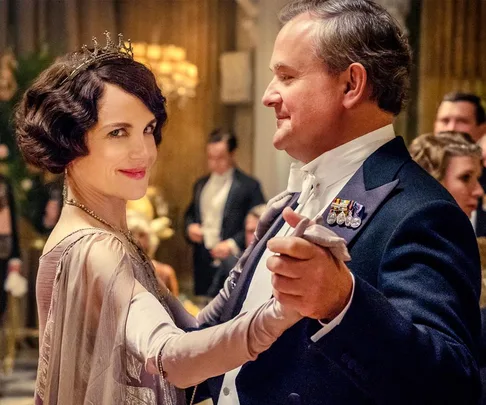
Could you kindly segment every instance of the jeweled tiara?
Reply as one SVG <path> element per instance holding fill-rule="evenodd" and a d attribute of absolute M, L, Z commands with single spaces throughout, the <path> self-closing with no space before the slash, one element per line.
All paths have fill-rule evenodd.
<path fill-rule="evenodd" d="M 82 46 L 81 51 L 73 53 L 69 59 L 65 64 L 68 74 L 67 78 L 63 82 L 71 80 L 83 71 L 93 64 L 108 60 L 123 58 L 133 60 L 133 49 L 130 40 L 124 41 L 122 33 L 118 34 L 118 45 L 111 38 L 111 34 L 106 30 L 104 34 L 106 38 L 106 45 L 102 48 L 98 43 L 97 38 L 93 36 L 93 47 L 90 51 L 86 44 Z"/>

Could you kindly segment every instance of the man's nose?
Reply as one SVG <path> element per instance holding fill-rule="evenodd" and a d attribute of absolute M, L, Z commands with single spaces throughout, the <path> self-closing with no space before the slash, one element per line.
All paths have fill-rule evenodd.
<path fill-rule="evenodd" d="M 455 131 L 456 129 L 456 127 L 457 121 L 453 120 L 451 120 L 447 123 L 446 128 L 446 130 L 449 131 Z"/>
<path fill-rule="evenodd" d="M 479 198 L 483 196 L 484 194 L 484 190 L 479 182 L 480 181 L 476 181 L 475 186 L 473 192 L 474 197 Z"/>
<path fill-rule="evenodd" d="M 280 94 L 276 91 L 274 83 L 274 81 L 272 81 L 267 87 L 262 98 L 262 103 L 267 107 L 273 107 L 277 104 L 281 102 L 281 98 Z"/>

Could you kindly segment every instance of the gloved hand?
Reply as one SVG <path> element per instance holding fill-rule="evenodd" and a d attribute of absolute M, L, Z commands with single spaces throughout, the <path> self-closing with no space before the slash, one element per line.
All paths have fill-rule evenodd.
<path fill-rule="evenodd" d="M 331 230 L 322 225 L 317 224 L 306 217 L 302 217 L 302 218 L 295 228 L 291 236 L 300 237 L 320 246 L 329 249 L 333 256 L 342 261 L 350 261 L 351 259 L 346 245 L 346 241 Z"/>
<path fill-rule="evenodd" d="M 20 274 L 21 265 L 22 263 L 20 259 L 14 258 L 9 261 L 8 266 L 8 272 L 6 280 L 4 284 L 4 289 L 6 292 L 11 294 L 15 297 L 21 297 L 25 295 L 28 289 L 27 279 Z"/>

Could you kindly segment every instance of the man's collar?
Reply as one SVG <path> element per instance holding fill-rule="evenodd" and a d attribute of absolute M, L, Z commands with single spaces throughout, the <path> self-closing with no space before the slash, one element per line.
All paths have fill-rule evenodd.
<path fill-rule="evenodd" d="M 221 174 L 215 173 L 217 172 L 213 172 L 210 174 L 210 178 L 217 179 L 228 179 L 232 177 L 236 168 L 232 167 L 225 172 Z"/>
<path fill-rule="evenodd" d="M 396 137 L 392 125 L 390 124 L 362 136 L 322 154 L 312 161 L 306 164 L 297 161 L 291 164 L 287 190 L 290 192 L 297 192 L 302 191 L 302 187 L 304 180 L 310 176 L 319 181 L 323 181 L 327 186 L 331 185 L 350 174 L 355 172 L 362 162 L 381 146 Z"/>

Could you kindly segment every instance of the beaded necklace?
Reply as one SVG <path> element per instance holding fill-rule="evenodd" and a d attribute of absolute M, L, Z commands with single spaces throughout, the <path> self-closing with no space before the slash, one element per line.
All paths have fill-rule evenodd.
<path fill-rule="evenodd" d="M 132 234 L 130 230 L 124 230 L 113 225 L 108 222 L 98 215 L 92 210 L 83 204 L 71 198 L 65 198 L 63 203 L 79 208 L 98 221 L 103 224 L 107 226 L 113 230 L 120 233 L 125 236 L 128 241 L 138 248 L 138 244 L 136 243 Z"/>

